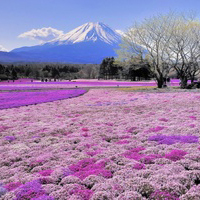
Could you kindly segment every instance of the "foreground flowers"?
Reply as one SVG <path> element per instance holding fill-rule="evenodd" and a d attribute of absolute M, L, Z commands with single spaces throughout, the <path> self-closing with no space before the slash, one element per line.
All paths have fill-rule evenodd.
<path fill-rule="evenodd" d="M 199 150 L 200 108 L 200 94 L 196 92 L 182 92 L 169 93 L 127 92 L 111 89 L 91 89 L 90 91 L 76 98 L 23 107 L 1 110 L 0 115 L 1 129 L 0 149 L 1 153 L 0 168 L 0 191 L 1 199 L 37 199 L 82 199 L 90 199 L 94 200 L 103 199 L 156 199 L 179 199 L 183 200 L 199 198 L 200 180 Z"/>

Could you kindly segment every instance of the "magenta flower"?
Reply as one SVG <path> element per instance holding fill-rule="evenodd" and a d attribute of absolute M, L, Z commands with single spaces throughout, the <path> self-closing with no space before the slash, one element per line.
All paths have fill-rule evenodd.
<path fill-rule="evenodd" d="M 183 159 L 184 157 L 184 156 L 188 153 L 182 150 L 173 150 L 169 153 L 167 155 L 166 153 L 164 157 L 170 160 L 175 161 Z"/>
<path fill-rule="evenodd" d="M 189 116 L 190 119 L 195 120 L 198 118 L 194 116 Z"/>
<path fill-rule="evenodd" d="M 93 191 L 80 186 L 77 187 L 77 188 L 70 191 L 69 194 L 71 195 L 75 194 L 75 195 L 79 196 L 80 200 L 89 200 L 93 194 Z"/>
<path fill-rule="evenodd" d="M 9 191 L 14 190 L 15 189 L 21 185 L 23 184 L 19 182 L 11 182 L 3 186 Z"/>
<path fill-rule="evenodd" d="M 78 177 L 82 180 L 86 178 L 88 176 L 94 174 L 92 175 L 97 175 L 104 176 L 102 177 L 108 178 L 112 177 L 112 173 L 108 170 L 104 169 L 105 165 L 105 162 L 101 162 L 97 164 L 94 162 L 97 162 L 93 159 L 89 158 L 85 159 L 80 161 L 76 164 L 69 166 L 69 169 L 75 173 L 73 175 Z"/>
<path fill-rule="evenodd" d="M 82 128 L 81 130 L 85 132 L 89 131 L 89 129 L 87 128 Z"/>
<path fill-rule="evenodd" d="M 165 118 L 161 118 L 158 120 L 165 122 L 167 122 L 169 120 Z"/>
<path fill-rule="evenodd" d="M 52 175 L 50 174 L 54 171 L 49 169 L 48 170 L 44 170 L 37 172 L 43 176 L 47 176 Z"/>
<path fill-rule="evenodd" d="M 142 163 L 136 163 L 133 167 L 133 169 L 142 170 L 140 169 L 145 169 L 145 165 Z"/>
<path fill-rule="evenodd" d="M 124 154 L 123 152 L 123 156 L 125 156 L 127 158 L 137 160 L 139 161 L 143 156 L 143 155 L 138 153 L 141 151 L 146 149 L 143 147 L 136 147 L 138 148 L 134 148 L 125 152 Z"/>

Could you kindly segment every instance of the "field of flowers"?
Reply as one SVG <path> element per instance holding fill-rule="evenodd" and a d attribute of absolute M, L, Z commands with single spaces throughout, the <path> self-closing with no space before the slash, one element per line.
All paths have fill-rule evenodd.
<path fill-rule="evenodd" d="M 147 199 L 156 200 L 162 199 L 173 200 L 200 200 L 200 146 L 199 142 L 200 118 L 200 94 L 197 89 L 190 92 L 166 92 L 154 91 L 128 92 L 112 88 L 103 88 L 101 89 L 91 89 L 86 93 L 78 97 L 40 104 L 0 110 L 0 150 L 1 154 L 0 165 L 0 200 L 7 200 L 13 199 L 18 200 L 30 199 L 36 200 L 116 200 L 143 200 Z"/>
<path fill-rule="evenodd" d="M 145 86 L 143 87 L 150 86 L 156 86 L 156 82 L 154 80 L 150 81 L 143 81 L 136 82 L 124 81 L 96 80 L 97 79 L 91 80 L 83 80 L 79 79 L 79 80 L 66 81 L 52 82 L 54 81 L 48 82 L 43 82 L 36 80 L 25 79 L 21 79 L 14 82 L 10 81 L 9 82 L 5 81 L 4 82 L 0 82 L 0 91 L 24 90 L 31 90 L 48 89 L 52 89 L 52 88 L 56 89 L 77 88 L 90 87 L 88 88 L 101 87 L 126 87 Z M 178 86 L 179 84 L 179 80 L 175 79 L 171 81 L 171 86 Z"/>

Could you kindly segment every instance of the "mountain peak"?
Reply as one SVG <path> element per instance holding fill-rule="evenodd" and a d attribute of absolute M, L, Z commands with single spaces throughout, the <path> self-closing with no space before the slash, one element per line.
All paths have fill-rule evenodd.
<path fill-rule="evenodd" d="M 52 44 L 72 44 L 82 42 L 86 42 L 90 41 L 95 42 L 100 41 L 104 42 L 108 44 L 117 44 L 120 42 L 121 38 L 121 37 L 117 32 L 113 30 L 108 26 L 101 22 L 89 22 L 80 26 L 61 36 L 60 37 L 55 39 L 50 42 Z"/>

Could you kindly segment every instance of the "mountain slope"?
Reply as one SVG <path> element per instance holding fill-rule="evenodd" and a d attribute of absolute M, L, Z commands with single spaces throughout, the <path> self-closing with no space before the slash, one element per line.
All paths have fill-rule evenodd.
<path fill-rule="evenodd" d="M 118 33 L 114 31 L 106 25 L 102 23 L 99 22 L 95 23 L 90 22 L 85 24 L 84 24 L 65 34 L 57 39 L 54 40 L 50 43 L 65 44 L 72 44 L 80 42 L 93 41 L 93 42 L 100 41 L 104 42 L 111 45 L 115 44 L 120 42 L 121 38 L 119 34 Z"/>
<path fill-rule="evenodd" d="M 0 51 L 0 61 L 5 62 L 11 62 L 22 61 L 25 59 L 16 53 L 10 52 Z"/>
<path fill-rule="evenodd" d="M 44 44 L 30 47 L 23 47 L 12 50 L 12 52 L 21 57 L 26 61 L 45 62 L 59 62 L 82 63 L 100 63 L 103 58 L 107 57 L 116 56 L 114 49 L 120 48 L 118 46 L 121 42 L 121 36 L 116 32 L 104 24 L 99 22 L 95 23 L 90 22 L 80 26 L 69 32 L 55 39 Z M 0 59 L 1 61 L 1 54 Z"/>

